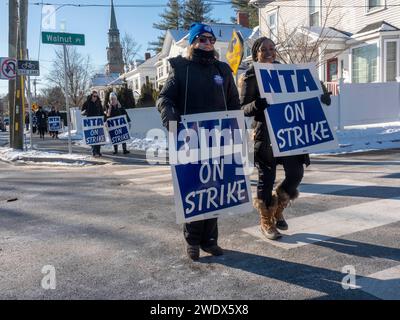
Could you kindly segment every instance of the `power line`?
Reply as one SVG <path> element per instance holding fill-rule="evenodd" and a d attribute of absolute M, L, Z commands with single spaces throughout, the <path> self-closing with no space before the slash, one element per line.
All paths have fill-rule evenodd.
<path fill-rule="evenodd" d="M 78 7 L 111 7 L 111 4 L 85 4 L 63 3 L 49 3 L 37 2 L 33 2 L 29 4 L 34 6 L 43 5 L 53 5 L 57 6 Z M 165 4 L 114 4 L 114 7 L 127 8 L 163 8 L 168 6 Z M 370 8 L 370 5 L 320 5 L 317 7 L 324 8 Z M 228 1 L 220 0 L 222 1 L 214 0 L 204 2 L 213 6 L 220 5 L 232 5 L 232 1 Z M 275 6 L 291 8 L 307 8 L 310 6 L 307 5 L 281 4 Z M 373 7 L 376 8 L 381 8 L 400 7 L 400 4 L 378 4 Z M 269 3 L 269 5 L 274 5 L 273 3 Z"/>
<path fill-rule="evenodd" d="M 36 6 L 43 5 L 65 6 L 70 7 L 104 7 L 108 8 L 112 6 L 109 4 L 85 4 L 63 3 L 53 3 L 47 2 L 49 3 L 37 2 L 33 2 L 29 4 L 32 5 Z M 167 7 L 167 4 L 114 4 L 114 7 L 127 8 L 163 8 Z M 207 4 L 218 5 L 231 5 L 231 1 L 223 1 L 212 0 L 204 2 Z"/>

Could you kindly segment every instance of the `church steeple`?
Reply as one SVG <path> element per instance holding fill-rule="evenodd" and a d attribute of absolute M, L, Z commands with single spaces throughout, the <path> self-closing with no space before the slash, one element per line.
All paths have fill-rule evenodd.
<path fill-rule="evenodd" d="M 110 28 L 108 29 L 113 30 L 118 30 L 116 18 L 115 13 L 114 5 L 113 0 L 111 0 L 111 11 Z"/>
<path fill-rule="evenodd" d="M 120 41 L 120 34 L 118 29 L 113 0 L 111 0 L 111 8 L 110 27 L 108 33 L 108 41 L 109 43 L 107 49 L 107 58 L 108 62 L 106 66 L 106 74 L 119 73 L 119 74 L 124 72 L 124 65 L 122 53 L 122 49 Z"/>

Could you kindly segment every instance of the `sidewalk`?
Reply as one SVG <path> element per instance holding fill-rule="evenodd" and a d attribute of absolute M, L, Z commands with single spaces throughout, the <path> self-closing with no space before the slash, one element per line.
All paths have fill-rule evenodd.
<path fill-rule="evenodd" d="M 33 140 L 33 150 L 31 151 L 28 145 L 28 150 L 20 151 L 16 151 L 9 149 L 5 151 L 5 148 L 9 147 L 8 140 L 9 132 L 0 132 L 0 147 L 4 148 L 2 153 L 0 150 L 0 160 L 11 162 L 16 162 L 59 163 L 71 164 L 92 165 L 147 163 L 145 152 L 137 150 L 130 150 L 131 154 L 123 155 L 121 150 L 117 155 L 114 155 L 110 152 L 102 152 L 103 157 L 93 157 L 90 148 L 86 148 L 78 145 L 72 141 L 72 155 L 68 155 L 68 140 L 52 139 L 50 136 L 46 135 L 44 140 L 42 140 L 34 133 Z"/>

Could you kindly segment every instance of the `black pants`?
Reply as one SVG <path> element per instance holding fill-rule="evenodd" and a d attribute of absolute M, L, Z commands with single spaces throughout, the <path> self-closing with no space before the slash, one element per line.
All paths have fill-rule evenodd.
<path fill-rule="evenodd" d="M 95 155 L 100 155 L 100 150 L 101 146 L 99 145 L 96 145 L 92 146 L 92 154 Z"/>
<path fill-rule="evenodd" d="M 201 221 L 197 221 L 189 223 L 185 223 L 183 227 L 184 235 L 185 239 L 189 245 L 199 245 L 202 247 L 209 247 L 217 244 L 218 234 L 217 218 L 212 218 L 214 219 L 209 219 Z"/>
<path fill-rule="evenodd" d="M 39 127 L 39 134 L 42 139 L 43 136 L 43 139 L 46 131 L 46 128 L 44 127 Z"/>
<path fill-rule="evenodd" d="M 127 147 L 126 143 L 122 143 L 123 152 L 124 151 L 128 150 L 127 149 Z M 117 152 L 118 150 L 118 145 L 114 145 L 113 148 L 114 146 L 114 151 Z"/>
<path fill-rule="evenodd" d="M 297 156 L 289 156 L 285 157 L 282 157 L 281 160 L 285 173 L 285 179 L 281 184 L 283 189 L 288 193 L 290 197 L 294 197 L 297 189 L 301 182 L 304 174 L 304 167 L 302 163 Z M 258 168 L 259 174 L 258 182 L 257 187 L 257 198 L 263 200 L 268 207 L 271 203 L 272 199 L 272 193 L 274 184 L 276 177 L 276 165 L 268 166 L 261 162 L 257 162 L 257 156 L 256 159 L 256 164 Z"/>

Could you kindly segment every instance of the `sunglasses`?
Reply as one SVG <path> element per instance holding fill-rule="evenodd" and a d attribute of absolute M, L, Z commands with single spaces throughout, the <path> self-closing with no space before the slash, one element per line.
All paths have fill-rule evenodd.
<path fill-rule="evenodd" d="M 203 36 L 201 35 L 196 38 L 198 38 L 200 43 L 204 44 L 205 42 L 206 44 L 208 40 L 211 44 L 215 44 L 216 40 L 216 38 L 215 37 Z"/>
<path fill-rule="evenodd" d="M 99 96 L 97 95 L 92 95 L 93 98 L 97 98 Z"/>

